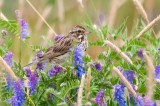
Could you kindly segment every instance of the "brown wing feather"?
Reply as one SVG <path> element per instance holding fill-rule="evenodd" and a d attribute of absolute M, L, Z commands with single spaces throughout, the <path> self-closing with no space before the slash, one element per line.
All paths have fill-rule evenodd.
<path fill-rule="evenodd" d="M 46 52 L 43 56 L 43 57 L 40 58 L 40 61 L 44 61 L 48 59 L 49 59 L 49 61 L 55 58 L 56 57 L 57 57 L 66 53 L 71 49 L 69 48 L 73 48 L 72 47 L 73 38 L 71 37 L 66 36 L 62 38 L 56 42 L 55 43 L 54 45 L 48 48 Z"/>

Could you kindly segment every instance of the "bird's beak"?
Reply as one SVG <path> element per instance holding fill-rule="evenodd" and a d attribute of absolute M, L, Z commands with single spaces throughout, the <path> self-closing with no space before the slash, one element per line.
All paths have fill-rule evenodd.
<path fill-rule="evenodd" d="M 90 34 L 91 32 L 90 31 L 86 31 L 85 34 Z"/>

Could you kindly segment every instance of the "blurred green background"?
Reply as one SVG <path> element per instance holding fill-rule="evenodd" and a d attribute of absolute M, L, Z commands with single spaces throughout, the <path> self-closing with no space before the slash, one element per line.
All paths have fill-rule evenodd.
<path fill-rule="evenodd" d="M 131 36 L 134 31 L 134 27 L 136 26 L 137 20 L 142 19 L 132 1 L 133 0 L 30 0 L 31 4 L 35 5 L 34 6 L 45 19 L 54 30 L 57 34 L 61 34 L 65 35 L 69 32 L 71 28 L 78 24 L 83 25 L 87 24 L 91 24 L 95 25 L 100 28 L 106 25 L 113 30 L 117 28 L 125 21 L 123 20 L 127 20 L 126 25 L 126 27 L 128 31 L 128 36 Z M 15 10 L 19 9 L 22 13 L 22 17 L 25 18 L 29 25 L 30 37 L 25 43 L 21 43 L 22 49 L 22 63 L 23 65 L 27 64 L 31 60 L 34 55 L 33 48 L 32 50 L 31 45 L 40 46 L 46 48 L 50 45 L 49 41 L 54 39 L 55 34 L 47 26 L 27 2 L 26 0 L 0 0 L 0 8 L 2 13 L 10 20 L 16 20 L 15 11 Z M 147 14 L 150 21 L 154 19 L 156 16 L 160 14 L 160 0 L 139 0 L 142 4 Z M 13 44 L 10 49 L 14 54 L 14 58 L 17 62 L 19 58 L 19 55 L 20 41 L 18 37 L 14 37 Z M 94 59 L 96 59 L 98 54 L 102 51 L 102 48 L 100 48 L 93 46 L 95 47 L 89 47 L 87 51 L 90 56 Z M 96 41 L 97 39 L 96 34 L 93 33 L 88 36 L 90 42 L 91 41 Z M 159 31 L 160 25 L 156 25 L 154 28 L 155 31 L 158 37 Z M 9 34 L 9 36 L 14 36 L 11 34 Z"/>

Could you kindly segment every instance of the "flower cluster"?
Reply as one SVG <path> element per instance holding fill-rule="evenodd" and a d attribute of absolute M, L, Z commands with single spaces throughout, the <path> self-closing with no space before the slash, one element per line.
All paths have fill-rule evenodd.
<path fill-rule="evenodd" d="M 4 58 L 4 59 L 9 66 L 12 66 L 13 64 L 12 60 L 13 54 L 13 53 L 8 51 L 5 55 Z"/>
<path fill-rule="evenodd" d="M 139 96 L 138 96 L 135 98 L 137 106 L 144 106 L 144 104 L 143 97 Z"/>
<path fill-rule="evenodd" d="M 43 70 L 44 70 L 44 69 L 46 65 L 46 63 L 37 63 L 36 69 Z M 37 53 L 37 57 L 40 58 L 44 55 L 43 54 L 41 50 L 40 49 Z"/>
<path fill-rule="evenodd" d="M 155 68 L 154 75 L 155 79 L 160 79 L 160 65 L 157 65 Z"/>
<path fill-rule="evenodd" d="M 62 35 L 58 35 L 54 37 L 55 42 L 56 41 L 62 38 L 64 36 Z"/>
<path fill-rule="evenodd" d="M 143 58 L 143 49 L 139 49 L 137 52 L 139 58 Z"/>
<path fill-rule="evenodd" d="M 9 91 L 12 87 L 13 81 L 10 75 L 8 73 L 6 76 L 6 84 L 7 82 L 6 89 Z"/>
<path fill-rule="evenodd" d="M 11 104 L 13 106 L 22 106 L 24 104 L 25 98 L 25 93 L 23 89 L 24 87 L 24 85 L 22 81 L 15 81 L 13 84 L 13 94 L 14 94 L 10 100 L 9 99 L 9 104 Z"/>
<path fill-rule="evenodd" d="M 116 100 L 118 102 L 119 106 L 127 106 L 126 101 L 124 95 L 124 87 L 122 87 L 122 86 L 118 84 L 114 86 L 114 91 L 115 89 L 114 94 L 114 100 Z"/>
<path fill-rule="evenodd" d="M 75 69 L 79 70 L 78 71 L 77 73 L 79 80 L 84 73 L 85 75 L 85 70 L 83 58 L 84 54 L 83 46 L 82 45 L 78 45 L 75 49 L 74 54 L 74 65 Z"/>
<path fill-rule="evenodd" d="M 16 10 L 15 13 L 16 11 L 16 16 L 19 23 L 21 27 L 21 32 L 20 30 L 21 35 L 21 39 L 24 41 L 25 40 L 28 35 L 29 37 L 28 24 L 25 20 L 26 19 L 21 19 L 20 16 L 20 11 Z"/>
<path fill-rule="evenodd" d="M 62 67 L 54 66 L 53 68 L 48 71 L 48 76 L 55 76 L 62 71 Z"/>
<path fill-rule="evenodd" d="M 10 66 L 14 65 L 13 64 L 12 60 L 13 54 L 12 52 L 7 52 L 4 57 L 5 62 Z M 10 75 L 8 73 L 6 76 L 6 82 L 7 84 L 6 89 L 9 90 L 10 90 L 11 87 L 13 82 Z"/>
<path fill-rule="evenodd" d="M 97 93 L 95 101 L 98 105 L 99 106 L 103 106 L 104 102 L 103 100 L 104 96 L 104 90 L 101 90 Z"/>
<path fill-rule="evenodd" d="M 130 70 L 127 70 L 123 72 L 123 76 L 132 84 L 133 79 L 135 78 L 134 74 L 136 74 L 134 72 Z"/>
<path fill-rule="evenodd" d="M 26 71 L 29 82 L 28 82 L 30 93 L 31 95 L 35 93 L 36 92 L 36 88 L 38 81 L 38 77 L 36 76 L 38 76 L 36 71 L 32 73 L 30 69 L 31 68 L 26 68 L 25 71 Z"/>
<path fill-rule="evenodd" d="M 98 71 L 102 70 L 102 66 L 100 62 L 98 63 L 97 63 L 94 65 L 97 71 L 98 69 Z"/>

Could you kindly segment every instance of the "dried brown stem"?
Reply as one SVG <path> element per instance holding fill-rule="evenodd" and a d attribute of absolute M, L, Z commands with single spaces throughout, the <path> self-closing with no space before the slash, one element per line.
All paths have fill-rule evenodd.
<path fill-rule="evenodd" d="M 150 23 L 149 22 L 149 20 L 147 14 L 139 0 L 132 0 L 134 5 L 135 5 L 136 8 L 138 12 L 142 17 L 146 24 Z"/>
<path fill-rule="evenodd" d="M 90 87 L 91 75 L 91 71 L 90 66 L 88 69 L 86 81 L 86 100 L 90 99 L 89 98 L 89 91 Z"/>
<path fill-rule="evenodd" d="M 140 37 L 151 28 L 156 24 L 158 23 L 159 20 L 160 22 L 160 15 L 158 16 L 151 22 L 136 36 L 136 40 L 137 39 Z"/>
<path fill-rule="evenodd" d="M 104 45 L 107 45 L 117 53 L 128 63 L 132 65 L 133 65 L 133 64 L 130 58 L 123 52 L 115 45 L 111 42 L 107 40 Z"/>
<path fill-rule="evenodd" d="M 136 93 L 129 82 L 127 80 L 119 70 L 119 69 L 114 66 L 113 69 L 117 74 L 122 81 L 130 92 L 135 98 L 137 94 Z"/>
<path fill-rule="evenodd" d="M 45 7 L 42 13 L 43 18 L 46 19 L 50 12 L 51 12 L 52 8 L 51 6 L 47 6 L 46 9 Z M 43 24 L 43 20 L 40 18 L 39 18 L 36 25 L 36 32 L 40 30 Z"/>
<path fill-rule="evenodd" d="M 155 84 L 154 79 L 154 71 L 155 69 L 151 58 L 147 55 L 145 51 L 144 50 L 143 55 L 146 63 L 147 75 L 147 82 L 146 80 L 147 84 L 147 94 L 151 99 L 153 97 L 154 85 Z"/>
<path fill-rule="evenodd" d="M 84 84 L 85 78 L 85 74 L 83 74 L 81 78 L 81 82 L 79 87 L 77 101 L 77 106 L 82 106 L 82 97 Z"/>
<path fill-rule="evenodd" d="M 5 70 L 13 79 L 17 81 L 18 79 L 18 78 L 13 71 L 9 65 L 5 62 L 1 56 L 0 57 L 0 66 L 4 68 L 5 68 Z"/>
<path fill-rule="evenodd" d="M 8 20 L 5 15 L 1 12 L 0 14 L 0 18 L 6 20 L 4 21 L 8 21 Z"/>
<path fill-rule="evenodd" d="M 29 0 L 26 0 L 27 2 L 31 7 L 39 16 L 44 22 L 52 31 L 54 34 L 55 35 L 57 35 L 55 31 L 53 29 L 43 17 L 32 4 Z"/>
<path fill-rule="evenodd" d="M 111 28 L 114 26 L 115 20 L 118 10 L 126 1 L 127 0 L 120 0 L 118 3 L 117 0 L 112 0 L 111 3 L 110 11 L 109 16 L 109 20 L 108 18 L 109 22 L 108 20 L 108 26 Z"/>

